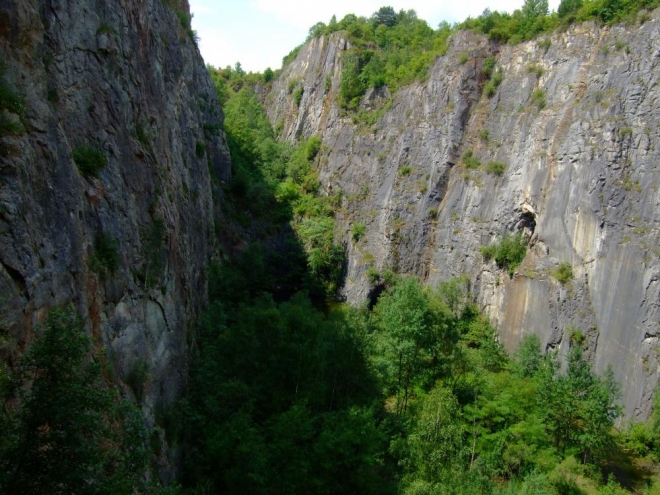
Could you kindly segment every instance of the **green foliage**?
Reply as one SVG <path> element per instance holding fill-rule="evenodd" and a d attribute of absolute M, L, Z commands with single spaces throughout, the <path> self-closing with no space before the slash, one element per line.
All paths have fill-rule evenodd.
<path fill-rule="evenodd" d="M 497 161 L 489 161 L 484 167 L 484 171 L 490 174 L 498 176 L 504 175 L 503 174 L 506 169 L 506 165 L 504 163 Z"/>
<path fill-rule="evenodd" d="M 4 388 L 2 420 L 3 434 L 0 438 L 0 489 L 3 493 L 42 494 L 99 493 L 146 493 L 146 487 L 142 480 L 148 464 L 145 448 L 146 432 L 139 412 L 127 403 L 117 401 L 115 392 L 104 385 L 101 375 L 101 364 L 98 356 L 89 357 L 91 346 L 83 331 L 81 319 L 71 310 L 56 309 L 51 311 L 39 336 L 24 355 L 11 379 L 12 386 Z M 16 396 L 20 399 L 20 407 L 6 407 Z"/>
<path fill-rule="evenodd" d="M 611 24 L 625 20 L 634 20 L 637 13 L 643 10 L 651 10 L 660 4 L 659 0 L 561 0 L 556 14 L 548 11 L 548 4 L 546 0 L 526 0 L 521 10 L 516 10 L 511 14 L 503 12 L 491 11 L 487 8 L 478 18 L 469 18 L 458 26 L 459 29 L 473 29 L 488 35 L 491 40 L 504 43 L 508 42 L 512 44 L 531 39 L 545 33 L 549 33 L 562 26 L 593 19 L 599 22 Z M 550 39 L 546 38 L 539 42 L 539 47 L 547 52 L 550 45 Z"/>
<path fill-rule="evenodd" d="M 138 403 L 141 404 L 144 396 L 144 387 L 149 375 L 148 374 L 149 369 L 148 364 L 144 359 L 138 359 L 132 366 L 125 380 L 126 383 L 132 391 Z"/>
<path fill-rule="evenodd" d="M 117 241 L 109 235 L 101 234 L 95 238 L 94 245 L 94 249 L 90 258 L 89 267 L 103 278 L 114 273 L 119 266 L 119 257 L 117 245 Z"/>
<path fill-rule="evenodd" d="M 495 94 L 503 79 L 503 71 L 500 67 L 498 70 L 493 73 L 492 72 L 488 74 L 489 79 L 484 87 L 484 95 L 489 98 L 490 98 Z"/>
<path fill-rule="evenodd" d="M 195 147 L 195 153 L 197 157 L 197 158 L 202 159 L 204 156 L 206 152 L 206 147 L 203 141 L 197 141 Z"/>
<path fill-rule="evenodd" d="M 299 107 L 301 102 L 304 91 L 304 88 L 300 85 L 298 86 L 297 86 L 293 93 L 293 97 L 296 107 Z"/>
<path fill-rule="evenodd" d="M 532 100 L 535 106 L 540 110 L 542 110 L 546 105 L 546 100 L 545 91 L 542 89 L 538 89 L 532 92 Z"/>
<path fill-rule="evenodd" d="M 512 277 L 515 270 L 522 262 L 526 253 L 527 245 L 523 238 L 521 233 L 516 234 L 507 234 L 500 242 L 481 247 L 481 253 L 486 261 L 494 259 L 499 269 L 507 269 L 510 277 Z"/>
<path fill-rule="evenodd" d="M 203 486 L 222 493 L 278 494 L 283 493 L 356 493 L 551 494 L 580 493 L 574 478 L 556 467 L 563 457 L 577 455 L 585 463 L 611 462 L 611 419 L 617 415 L 615 385 L 611 375 L 597 376 L 575 358 L 563 374 L 552 356 L 542 356 L 539 338 L 526 336 L 511 360 L 497 340 L 496 329 L 477 310 L 467 277 L 443 283 L 436 289 L 423 288 L 419 280 L 375 269 L 373 256 L 364 252 L 371 310 L 327 309 L 326 296 L 337 294 L 345 264 L 343 248 L 336 244 L 333 214 L 342 196 L 319 197 L 315 161 L 322 148 L 316 136 L 295 146 L 277 142 L 248 76 L 229 69 L 211 72 L 226 105 L 226 129 L 234 167 L 234 179 L 226 189 L 233 201 L 223 208 L 250 227 L 253 241 L 222 264 L 209 267 L 209 308 L 193 337 L 189 390 L 184 406 L 185 485 L 192 490 Z M 359 85 L 362 90 L 383 83 L 384 49 L 373 40 L 406 23 L 416 25 L 410 13 L 403 13 L 392 27 L 353 16 L 312 27 L 312 36 L 343 29 L 354 45 L 346 59 L 355 63 L 354 80 L 342 82 Z M 526 246 L 520 234 L 508 236 L 482 251 L 511 273 L 525 256 Z M 569 375 L 575 385 L 579 374 L 585 387 L 574 386 L 571 406 L 578 420 L 565 422 L 559 391 Z M 367 228 L 356 222 L 350 229 L 352 239 L 358 243 Z M 358 106 L 360 94 L 347 92 L 347 106 Z M 501 81 L 502 72 L 492 62 L 490 81 Z M 595 476 L 602 464 L 582 469 L 581 476 Z"/>
<path fill-rule="evenodd" d="M 496 63 L 495 57 L 491 56 L 486 58 L 482 66 L 482 72 L 486 78 L 486 79 L 490 79 L 492 76 L 495 66 L 495 61 Z"/>
<path fill-rule="evenodd" d="M 408 165 L 403 165 L 405 166 L 400 167 L 398 171 L 398 175 L 401 177 L 405 177 L 410 175 L 412 173 L 413 169 L 412 167 Z"/>
<path fill-rule="evenodd" d="M 366 271 L 367 278 L 371 286 L 374 286 L 380 281 L 381 277 L 380 273 L 377 269 L 373 267 L 369 267 Z"/>
<path fill-rule="evenodd" d="M 284 57 L 283 56 L 282 64 L 282 68 L 286 67 L 288 65 L 292 62 L 293 62 L 304 45 L 302 44 L 296 47 Z"/>
<path fill-rule="evenodd" d="M 264 82 L 268 83 L 272 81 L 274 77 L 274 73 L 272 69 L 269 67 L 267 68 L 266 68 L 263 74 Z"/>
<path fill-rule="evenodd" d="M 12 89 L 4 80 L 5 74 L 7 67 L 5 63 L 0 61 L 0 137 L 8 135 L 18 135 L 25 132 L 25 128 L 21 120 L 24 112 L 25 104 L 25 96 Z M 19 118 L 14 118 L 10 115 L 7 115 L 6 112 L 15 114 Z"/>
<path fill-rule="evenodd" d="M 225 108 L 225 129 L 232 159 L 233 177 L 229 186 L 233 202 L 263 225 L 275 226 L 290 221 L 297 238 L 287 241 L 291 243 L 299 242 L 307 254 L 307 265 L 312 276 L 325 287 L 329 294 L 335 293 L 340 286 L 345 255 L 342 247 L 335 244 L 334 201 L 332 197 L 320 197 L 316 194 L 318 187 L 317 173 L 314 169 L 313 163 L 321 149 L 320 137 L 313 136 L 294 147 L 286 143 L 278 143 L 261 102 L 244 77 L 231 70 L 220 71 L 210 68 L 212 76 L 226 101 Z M 301 88 L 298 80 L 293 80 L 290 86 L 292 93 Z"/>
<path fill-rule="evenodd" d="M 375 344 L 376 348 L 375 365 L 388 395 L 392 395 L 395 401 L 395 410 L 398 415 L 406 412 L 412 391 L 420 384 L 426 381 L 432 382 L 446 372 L 452 344 L 457 338 L 456 332 L 448 323 L 453 319 L 448 309 L 441 301 L 431 300 L 429 296 L 422 288 L 418 280 L 414 278 L 406 278 L 382 295 L 374 309 L 374 323 L 377 329 Z"/>
<path fill-rule="evenodd" d="M 97 177 L 99 171 L 107 165 L 108 161 L 104 152 L 95 145 L 84 145 L 73 150 L 73 158 L 79 170 L 83 175 Z"/>
<path fill-rule="evenodd" d="M 552 276 L 556 278 L 562 285 L 564 285 L 569 282 L 573 279 L 573 272 L 571 264 L 567 260 L 559 263 L 557 269 L 551 272 Z"/>
<path fill-rule="evenodd" d="M 453 30 L 444 22 L 434 31 L 411 10 L 395 13 L 391 7 L 383 7 L 370 18 L 360 17 L 350 14 L 339 22 L 331 20 L 329 24 L 318 23 L 310 29 L 310 36 L 322 36 L 338 31 L 345 31 L 353 46 L 343 55 L 343 67 L 338 98 L 342 108 L 351 111 L 357 110 L 361 99 L 367 89 L 387 86 L 392 93 L 399 88 L 416 80 L 424 79 L 429 68 L 437 56 L 444 54 L 447 49 L 447 39 Z"/>
<path fill-rule="evenodd" d="M 160 281 L 165 265 L 164 238 L 165 234 L 165 225 L 162 219 L 158 218 L 154 218 L 153 222 L 147 227 L 140 229 L 140 234 L 142 261 L 141 269 L 135 273 L 143 283 L 145 288 L 152 288 L 157 286 Z"/>
<path fill-rule="evenodd" d="M 470 148 L 463 153 L 462 158 L 463 163 L 467 169 L 474 169 L 478 168 L 481 164 L 480 160 L 475 156 L 472 149 Z"/>
<path fill-rule="evenodd" d="M 351 225 L 351 233 L 353 240 L 357 243 L 363 236 L 366 232 L 366 228 L 365 224 L 361 222 L 358 222 Z"/>
<path fill-rule="evenodd" d="M 556 448 L 563 453 L 567 451 L 579 454 L 584 463 L 603 458 L 614 441 L 611 432 L 614 422 L 622 410 L 615 404 L 620 396 L 620 390 L 613 377 L 613 373 L 610 368 L 601 378 L 592 373 L 589 363 L 584 359 L 581 345 L 575 344 L 570 349 L 566 375 L 558 375 L 559 363 L 550 359 L 542 371 L 540 382 L 541 402 L 544 412 L 544 422 Z"/>

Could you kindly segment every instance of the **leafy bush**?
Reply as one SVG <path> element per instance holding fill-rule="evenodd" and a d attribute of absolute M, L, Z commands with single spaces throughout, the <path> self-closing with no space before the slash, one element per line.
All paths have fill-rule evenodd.
<path fill-rule="evenodd" d="M 570 263 L 566 261 L 561 261 L 556 269 L 551 272 L 552 276 L 556 279 L 563 285 L 569 282 L 573 277 L 573 272 L 572 267 Z"/>
<path fill-rule="evenodd" d="M 200 159 L 204 157 L 206 147 L 203 141 L 197 141 L 195 147 L 195 152 L 196 156 Z"/>
<path fill-rule="evenodd" d="M 471 148 L 465 151 L 462 157 L 462 161 L 467 169 L 474 169 L 478 168 L 481 164 L 480 160 L 475 156 Z"/>
<path fill-rule="evenodd" d="M 90 261 L 90 268 L 97 273 L 103 278 L 115 272 L 119 266 L 119 257 L 116 240 L 110 236 L 105 234 L 101 234 L 96 237 L 94 244 L 94 249 Z"/>
<path fill-rule="evenodd" d="M 546 102 L 545 91 L 542 89 L 536 89 L 532 94 L 532 100 L 539 110 L 541 110 L 546 106 Z"/>
<path fill-rule="evenodd" d="M 366 271 L 367 278 L 371 286 L 375 285 L 379 282 L 381 277 L 380 273 L 377 269 L 373 267 L 369 267 Z"/>
<path fill-rule="evenodd" d="M 302 86 L 298 86 L 295 90 L 293 94 L 294 104 L 295 102 L 296 107 L 299 107 L 301 102 L 304 91 L 304 89 Z"/>
<path fill-rule="evenodd" d="M 15 91 L 7 84 L 3 81 L 6 70 L 6 64 L 0 61 L 0 136 L 13 135 L 18 135 L 26 131 L 21 121 L 25 105 L 25 96 Z M 18 115 L 18 118 L 13 117 L 5 114 L 5 110 L 11 113 Z"/>
<path fill-rule="evenodd" d="M 482 73 L 485 75 L 486 79 L 490 79 L 493 73 L 495 65 L 495 57 L 491 56 L 487 58 L 486 58 L 482 66 Z"/>
<path fill-rule="evenodd" d="M 97 177 L 100 170 L 107 165 L 108 161 L 106 156 L 102 150 L 93 145 L 88 145 L 86 146 L 78 147 L 73 152 L 73 158 L 79 170 L 83 175 Z"/>
<path fill-rule="evenodd" d="M 403 165 L 405 166 L 400 167 L 398 171 L 398 175 L 402 177 L 404 177 L 408 176 L 412 173 L 413 169 L 412 167 L 408 165 Z"/>
<path fill-rule="evenodd" d="M 507 269 L 510 277 L 512 277 L 515 270 L 522 262 L 526 254 L 527 245 L 523 238 L 522 233 L 516 234 L 508 234 L 498 243 L 494 243 L 488 246 L 481 246 L 481 254 L 486 261 L 494 259 L 499 269 Z"/>
<path fill-rule="evenodd" d="M 489 75 L 489 79 L 484 87 L 484 93 L 486 97 L 491 98 L 495 94 L 503 79 L 503 70 L 500 68 L 491 75 Z"/>
<path fill-rule="evenodd" d="M 359 241 L 366 232 L 366 228 L 365 224 L 361 222 L 356 222 L 358 223 L 354 223 L 351 227 L 351 232 L 354 242 L 359 242 Z"/>
<path fill-rule="evenodd" d="M 506 165 L 504 163 L 497 161 L 490 161 L 485 165 L 484 169 L 487 173 L 498 176 L 504 175 L 503 174 L 506 169 Z"/>

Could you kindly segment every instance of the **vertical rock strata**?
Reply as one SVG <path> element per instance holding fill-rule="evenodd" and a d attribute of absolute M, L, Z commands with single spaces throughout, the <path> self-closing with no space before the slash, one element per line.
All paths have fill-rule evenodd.
<path fill-rule="evenodd" d="M 228 179 L 229 164 L 215 92 L 190 31 L 184 27 L 188 9 L 187 1 L 136 0 L 7 0 L 0 3 L 0 55 L 4 62 L 3 89 L 25 97 L 22 111 L 3 110 L 3 119 L 23 123 L 0 138 L 0 360 L 13 360 L 33 337 L 33 332 L 51 307 L 72 304 L 82 315 L 96 345 L 104 347 L 116 381 L 132 390 L 148 411 L 169 405 L 180 393 L 184 384 L 186 328 L 205 305 L 205 269 L 214 247 L 212 176 Z M 100 167 L 97 173 L 81 171 L 85 150 Z"/>
<path fill-rule="evenodd" d="M 320 134 L 325 147 L 319 163 L 320 182 L 327 193 L 342 189 L 344 200 L 337 216 L 350 261 L 343 295 L 353 304 L 361 304 L 373 289 L 366 272 L 369 267 L 419 275 L 431 285 L 464 274 L 469 277 L 479 303 L 493 319 L 507 348 L 513 350 L 525 333 L 536 332 L 546 346 L 566 353 L 571 335 L 579 328 L 598 372 L 611 364 L 622 385 L 627 417 L 647 417 L 658 378 L 660 317 L 660 148 L 660 20 L 657 11 L 642 25 L 603 27 L 588 23 L 548 37 L 514 46 L 496 46 L 475 33 L 457 32 L 446 55 L 436 60 L 425 81 L 400 89 L 389 104 L 387 90 L 368 92 L 362 103 L 363 109 L 385 108 L 374 124 L 354 123 L 350 116 L 342 116 L 335 100 L 341 77 L 342 53 L 350 44 L 338 34 L 311 40 L 285 69 L 266 99 L 270 118 L 289 140 Z M 507 232 L 524 232 L 531 242 L 525 258 L 511 278 L 492 261 L 484 262 L 479 250 Z M 505 78 L 491 99 L 481 95 L 485 79 L 480 67 L 492 55 Z M 574 279 L 563 285 L 552 275 L 560 262 L 570 262 Z M 293 80 L 305 89 L 298 108 L 287 90 Z M 366 233 L 357 243 L 351 238 L 350 226 L 358 221 L 366 225 Z M 468 149 L 482 164 L 469 169 L 461 158 Z M 488 163 L 496 160 L 507 167 L 500 176 L 486 171 Z M 326 92 L 326 73 L 332 83 Z"/>

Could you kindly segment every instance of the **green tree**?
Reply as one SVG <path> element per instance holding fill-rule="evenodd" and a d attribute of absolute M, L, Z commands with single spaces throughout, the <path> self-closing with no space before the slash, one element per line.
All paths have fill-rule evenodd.
<path fill-rule="evenodd" d="M 541 404 L 545 415 L 544 420 L 557 448 L 563 453 L 567 451 L 581 455 L 583 462 L 593 462 L 603 457 L 608 448 L 612 443 L 612 427 L 621 410 L 617 403 L 620 396 L 620 390 L 610 369 L 601 377 L 594 374 L 589 363 L 584 357 L 581 345 L 574 343 L 569 352 L 567 370 L 565 375 L 559 373 L 560 368 L 558 360 L 551 355 L 546 359 L 540 373 L 539 391 Z"/>
<path fill-rule="evenodd" d="M 54 309 L 50 312 L 41 336 L 35 340 L 20 362 L 10 390 L 18 395 L 20 407 L 14 411 L 7 407 L 7 401 L 13 398 L 13 394 L 5 395 L 4 415 L 12 415 L 3 421 L 7 428 L 0 439 L 0 487 L 4 493 L 39 494 L 65 494 L 78 493 L 101 494 L 128 493 L 145 488 L 140 481 L 146 468 L 145 434 L 140 415 L 132 406 L 117 400 L 115 392 L 102 383 L 100 359 L 89 359 L 90 343 L 83 331 L 81 319 L 73 310 Z"/>
<path fill-rule="evenodd" d="M 409 277 L 402 280 L 380 297 L 374 309 L 374 320 L 378 331 L 376 335 L 379 352 L 378 364 L 391 393 L 395 394 L 397 398 L 396 409 L 398 414 L 405 413 L 410 395 L 430 357 L 432 348 L 437 338 L 433 331 L 433 316 L 428 295 L 415 277 Z"/>
<path fill-rule="evenodd" d="M 376 26 L 382 24 L 388 27 L 393 27 L 398 23 L 398 19 L 397 15 L 395 11 L 392 7 L 384 6 L 372 15 L 371 19 L 372 23 Z"/>

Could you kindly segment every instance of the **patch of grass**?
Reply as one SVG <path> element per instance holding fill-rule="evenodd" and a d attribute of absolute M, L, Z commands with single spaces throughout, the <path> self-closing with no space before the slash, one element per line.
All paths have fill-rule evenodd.
<path fill-rule="evenodd" d="M 459 58 L 459 64 L 461 65 L 465 64 L 468 60 L 468 53 L 466 52 L 462 52 Z"/>
<path fill-rule="evenodd" d="M 408 165 L 404 165 L 399 169 L 398 174 L 399 176 L 404 177 L 408 176 L 412 173 L 413 169 L 412 167 Z"/>
<path fill-rule="evenodd" d="M 73 158 L 79 170 L 83 175 L 97 177 L 99 171 L 107 165 L 108 161 L 106 156 L 102 150 L 93 145 L 87 145 L 76 148 L 73 152 Z"/>
<path fill-rule="evenodd" d="M 489 131 L 488 129 L 484 129 L 480 131 L 479 136 L 482 141 L 486 143 L 489 141 Z"/>

